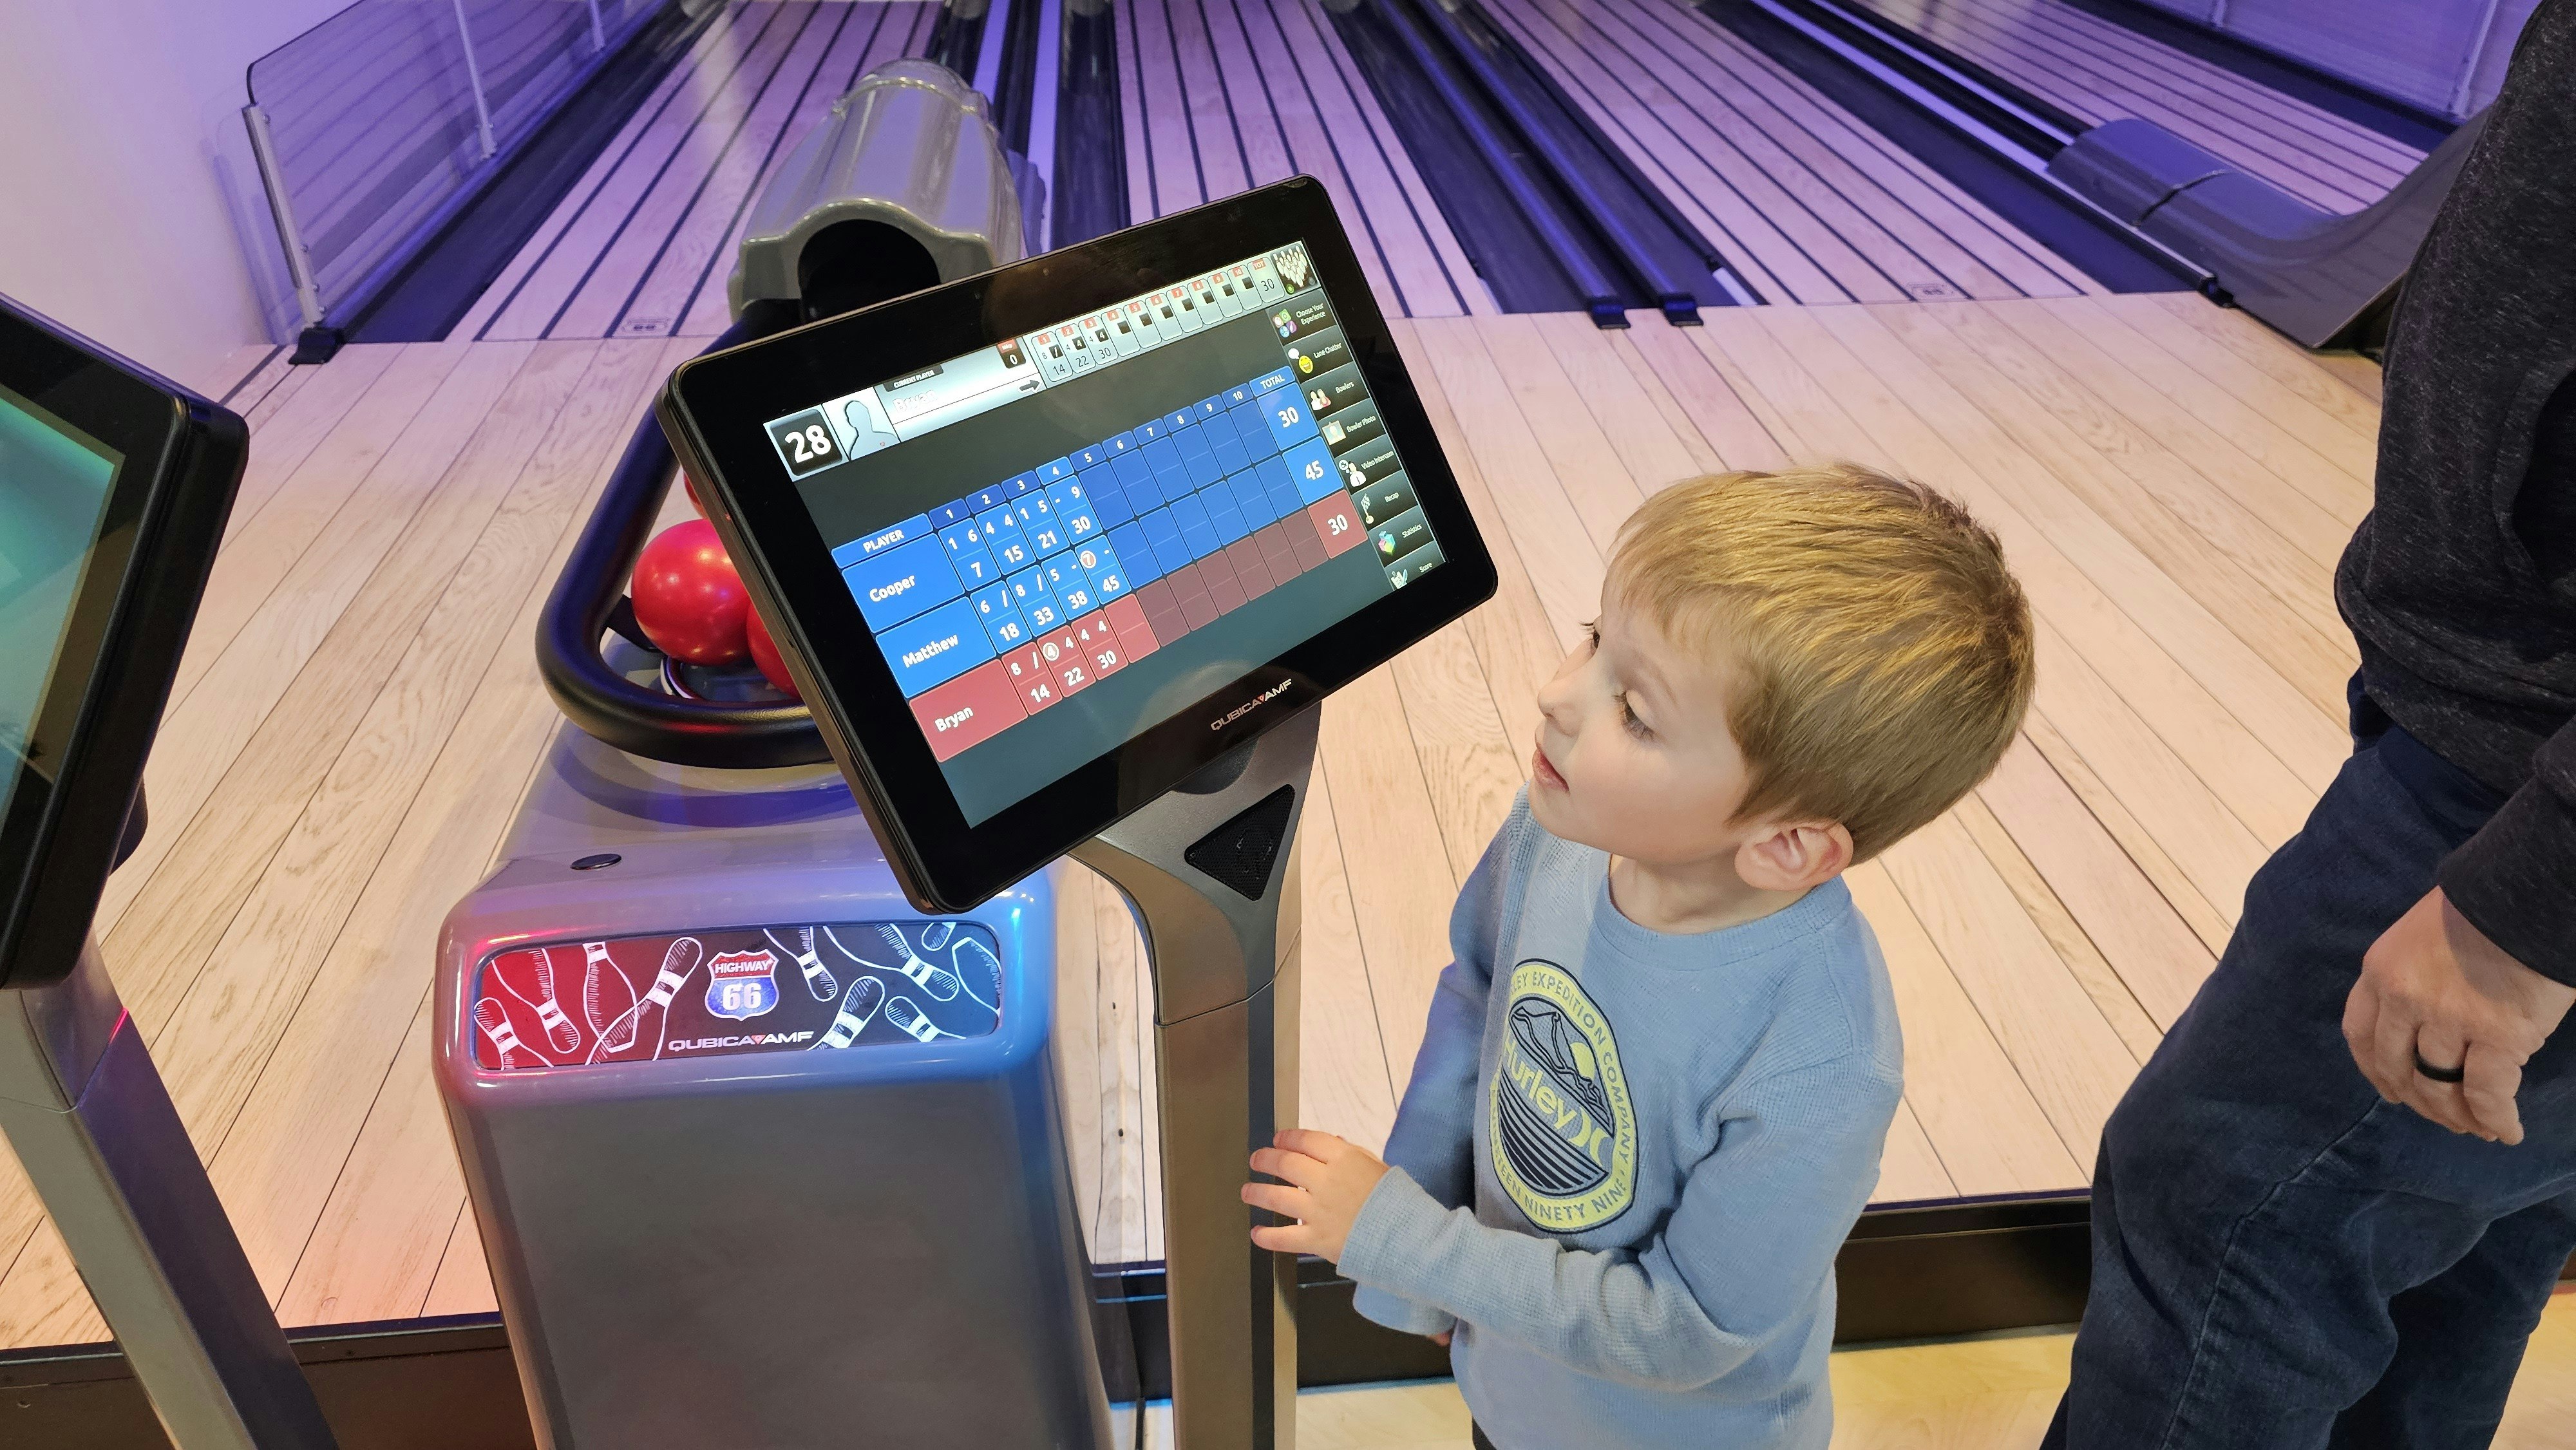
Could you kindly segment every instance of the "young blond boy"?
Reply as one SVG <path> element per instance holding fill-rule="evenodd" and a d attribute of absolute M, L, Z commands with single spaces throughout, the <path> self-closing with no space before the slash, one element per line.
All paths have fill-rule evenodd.
<path fill-rule="evenodd" d="M 1944 811 L 1991 770 L 2022 720 L 2034 674 L 2028 608 L 1991 535 L 1942 495 L 1852 465 L 1698 478 L 1656 495 L 1622 529 L 1590 634 L 1543 689 L 1529 784 L 1461 894 L 1424 1041 L 1382 1162 L 1332 1134 L 1291 1130 L 1254 1156 L 1245 1201 L 1297 1222 L 1251 1230 L 1264 1248 L 1323 1255 L 1359 1283 L 1363 1314 L 1446 1342 L 1481 1444 L 1508 1450 L 1824 1450 L 1832 1424 L 1826 1378 L 1836 1251 L 1869 1193 L 1901 1085 L 1901 1041 L 1877 943 L 1838 877 Z"/>

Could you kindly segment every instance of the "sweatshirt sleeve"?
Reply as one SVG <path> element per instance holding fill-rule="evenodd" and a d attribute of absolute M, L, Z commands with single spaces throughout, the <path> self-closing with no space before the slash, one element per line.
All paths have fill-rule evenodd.
<path fill-rule="evenodd" d="M 1382 1178 L 1353 1225 L 1339 1268 L 1358 1283 L 1447 1313 L 1486 1333 L 1518 1342 L 1576 1371 L 1643 1388 L 1687 1391 L 1725 1375 L 1786 1331 L 1803 1324 L 1871 1187 L 1899 1091 L 1895 1077 L 1858 1058 L 1842 1058 L 1765 1082 L 1724 1124 L 1718 1149 L 1694 1168 L 1663 1231 L 1638 1250 L 1586 1251 L 1566 1248 L 1550 1237 L 1481 1226 L 1470 1209 L 1446 1206 L 1402 1170 Z"/>
<path fill-rule="evenodd" d="M 2533 758 L 2533 773 L 2486 825 L 2442 863 L 2437 880 L 2447 899 L 2482 933 L 2516 960 L 2563 984 L 2576 985 L 2576 722 L 2569 723 L 2544 742 Z"/>
<path fill-rule="evenodd" d="M 1517 805 L 1470 876 L 1455 905 L 1450 926 L 1453 960 L 1438 979 L 1421 1046 L 1389 1137 L 1385 1159 L 1444 1208 L 1473 1208 L 1475 1107 L 1483 1035 L 1500 927 L 1503 882 L 1525 813 L 1525 804 Z M 1432 1335 L 1450 1328 L 1452 1316 L 1363 1285 L 1355 1296 L 1355 1306 L 1364 1317 L 1406 1332 Z"/>

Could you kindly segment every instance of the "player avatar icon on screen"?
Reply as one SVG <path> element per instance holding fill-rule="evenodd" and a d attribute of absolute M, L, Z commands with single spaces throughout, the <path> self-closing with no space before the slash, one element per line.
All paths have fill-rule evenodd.
<path fill-rule="evenodd" d="M 1311 411 L 1319 415 L 1328 410 L 1330 406 L 1330 398 L 1321 388 L 1310 390 L 1308 397 Z"/>
<path fill-rule="evenodd" d="M 849 457 L 856 458 L 892 445 L 898 440 L 872 393 L 860 395 L 849 400 L 843 411 L 850 435 L 846 452 Z"/>

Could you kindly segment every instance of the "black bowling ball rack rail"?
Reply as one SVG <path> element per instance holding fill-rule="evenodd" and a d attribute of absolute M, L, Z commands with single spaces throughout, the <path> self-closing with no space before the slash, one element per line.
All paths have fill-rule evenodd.
<path fill-rule="evenodd" d="M 675 764 L 736 769 L 820 764 L 829 757 L 808 707 L 768 689 L 743 671 L 708 671 L 660 657 L 659 678 L 648 685 L 609 658 L 612 637 L 658 658 L 660 654 L 638 625 L 626 590 L 635 562 L 651 536 L 676 473 L 677 459 L 654 414 L 646 410 L 563 567 L 537 627 L 535 646 L 541 677 L 562 712 L 584 731 L 619 750 Z M 802 320 L 790 304 L 759 303 L 708 347 L 709 353 L 764 337 Z"/>

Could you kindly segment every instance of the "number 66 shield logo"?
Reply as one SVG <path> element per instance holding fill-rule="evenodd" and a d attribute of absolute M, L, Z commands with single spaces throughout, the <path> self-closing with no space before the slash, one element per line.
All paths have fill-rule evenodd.
<path fill-rule="evenodd" d="M 778 959 L 767 949 L 721 953 L 708 960 L 710 979 L 704 998 L 707 1009 L 712 1015 L 741 1021 L 767 1013 L 778 1005 L 780 998 L 774 975 Z"/>

